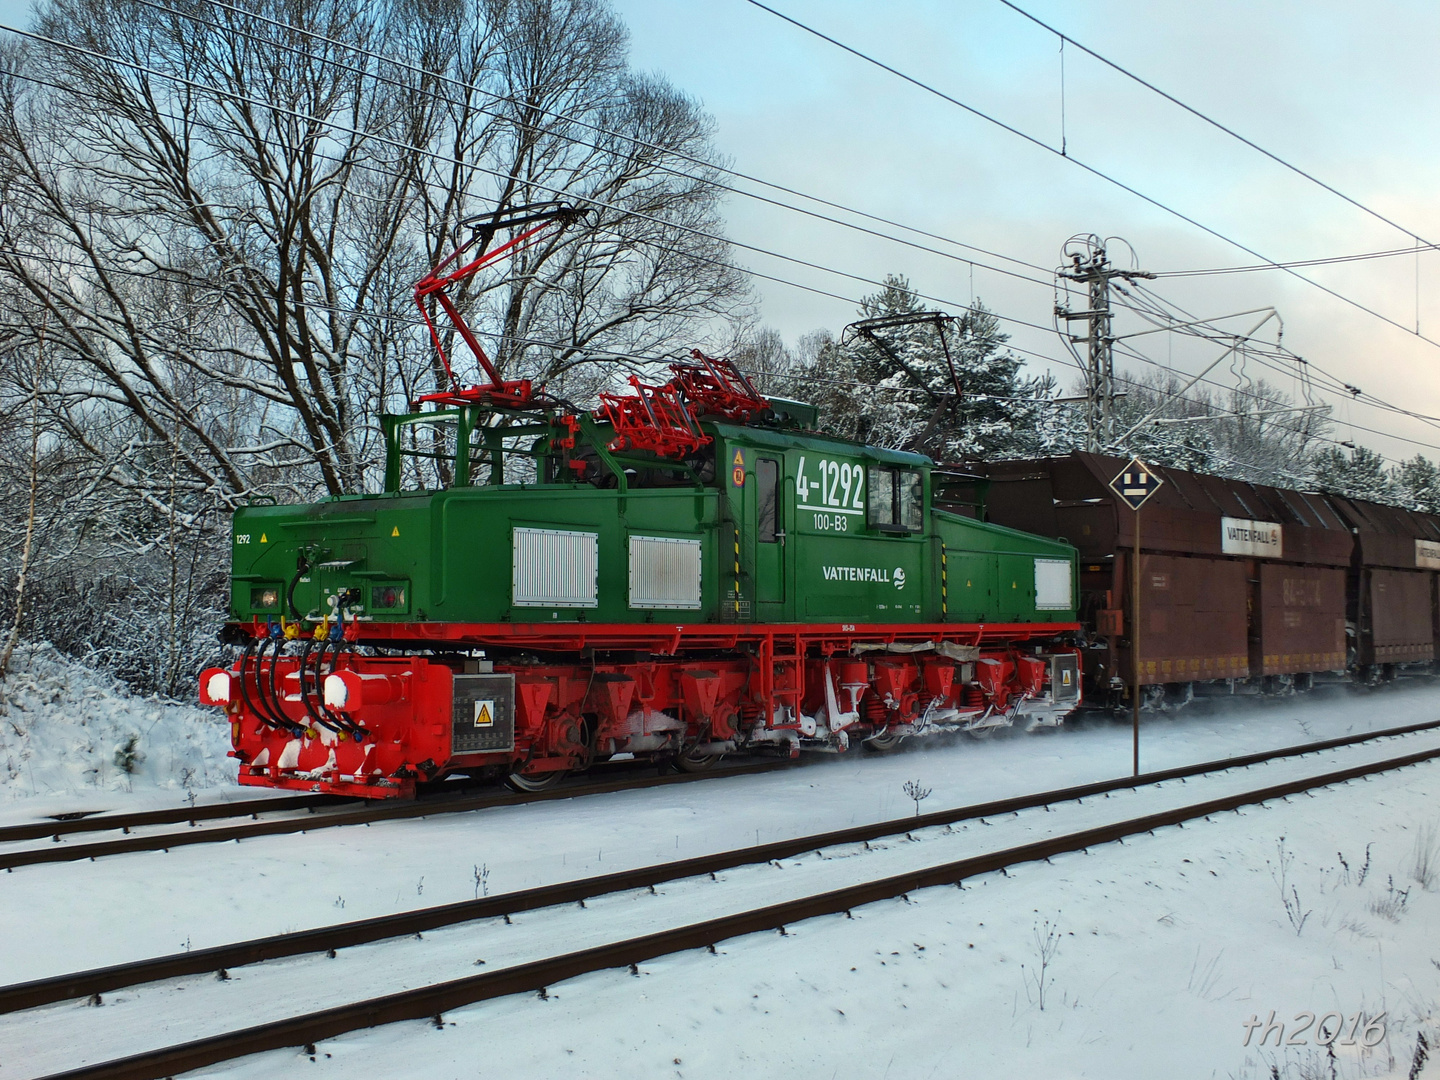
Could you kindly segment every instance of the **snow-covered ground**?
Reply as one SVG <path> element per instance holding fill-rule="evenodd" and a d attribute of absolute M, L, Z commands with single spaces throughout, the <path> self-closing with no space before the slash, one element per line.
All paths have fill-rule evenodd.
<path fill-rule="evenodd" d="M 217 981 L 213 973 L 105 995 L 105 1007 L 88 1012 L 83 1030 L 74 1028 L 75 1007 L 68 1004 L 0 1018 L 0 1045 L 30 1063 L 30 1070 L 16 1075 L 31 1077 L 155 1048 L 175 1040 L 221 1033 L 241 1015 L 247 1024 L 259 1024 L 423 984 L 472 975 L 479 960 L 487 971 L 552 955 L 561 941 L 567 949 L 589 947 L 884 877 L 1248 789 L 1410 751 L 1440 748 L 1440 731 L 1378 744 L 1343 748 L 1265 768 L 1209 776 L 1002 817 L 902 833 L 887 840 L 828 849 L 778 863 L 739 867 L 712 878 L 706 875 L 643 890 L 591 899 L 584 908 L 573 904 L 429 932 L 421 939 L 401 938 L 345 950 L 333 960 L 317 954 L 232 970 L 230 980 Z"/>
<path fill-rule="evenodd" d="M 962 890 L 938 889 L 791 927 L 789 936 L 758 935 L 643 965 L 641 977 L 605 972 L 552 987 L 548 999 L 512 998 L 455 1011 L 442 1032 L 418 1023 L 353 1034 L 321 1045 L 317 1061 L 286 1051 L 208 1071 L 233 1076 L 336 1075 L 474 1077 L 478 1068 L 523 1077 L 715 1076 L 1239 1076 L 1332 1076 L 1330 1062 L 1306 1032 L 1306 1045 L 1243 1047 L 1245 1020 L 1274 1011 L 1290 1038 L 1299 1012 L 1356 1014 L 1386 1010 L 1385 1041 L 1369 1054 L 1338 1048 L 1333 1076 L 1408 1075 L 1417 1033 L 1440 1009 L 1440 896 L 1412 880 L 1418 837 L 1440 820 L 1440 766 L 1429 764 L 1342 787 L 978 880 Z M 1083 729 L 944 745 L 880 758 L 851 754 L 777 773 L 412 821 L 20 869 L 0 877 L 0 924 L 12 929 L 0 954 L 0 983 L 92 966 L 474 896 L 478 869 L 491 893 L 905 814 L 907 779 L 933 789 L 924 811 L 1129 773 L 1129 728 L 1098 722 Z M 1233 702 L 1145 722 L 1142 767 L 1153 768 L 1440 717 L 1440 687 L 1418 683 L 1372 693 L 1330 688 L 1307 698 Z M 479 924 L 446 933 L 462 952 L 498 964 L 511 949 L 500 929 L 571 949 L 612 910 L 642 930 L 645 903 L 621 899 L 579 911 L 534 913 L 508 927 Z M 1066 814 L 1040 812 L 903 849 L 884 858 L 959 858 L 976 832 L 1077 828 L 1108 806 L 1102 799 Z M 122 1021 L 126 1003 L 116 1000 L 113 1022 L 81 1003 L 56 1004 L 34 1022 L 53 1033 Z M 230 1000 L 245 1001 L 245 983 L 286 1000 L 279 963 L 238 976 Z M 1253 768 L 1232 783 L 1263 783 L 1328 766 L 1319 758 Z M 400 983 L 412 984 L 444 965 L 409 952 L 393 953 Z M 35 1075 L 18 1053 L 19 1040 L 0 1038 L 0 1077 Z M 1034 976 L 1049 922 L 1059 946 L 1046 966 L 1044 1010 Z M 1274 877 L 1283 862 L 1290 905 L 1305 922 L 1297 935 Z M 400 947 L 396 942 L 355 951 L 331 970 Z M 163 1041 L 194 1037 L 163 1025 L 158 1004 L 153 1022 Z M 1203 786 L 1191 780 L 1165 798 L 1201 799 Z M 773 875 L 833 871 L 803 861 Z M 1375 756 L 1421 746 L 1409 740 L 1370 749 Z M 249 1008 L 233 1006 L 233 1023 L 253 1022 Z M 1418 1075 L 1440 1076 L 1440 1061 Z"/>
<path fill-rule="evenodd" d="M 456 1078 L 485 1074 L 533 1077 L 1131 1077 L 1428 1077 L 1440 1075 L 1440 1061 L 1411 1072 L 1419 1032 L 1440 1044 L 1440 895 L 1422 889 L 1411 875 L 1419 826 L 1436 818 L 1440 771 L 1430 765 L 1293 801 L 982 879 L 961 891 L 944 887 L 791 927 L 786 935 L 760 934 L 641 965 L 639 977 L 613 970 L 572 980 L 547 991 L 473 1006 L 447 1014 L 443 1031 L 423 1022 L 397 1025 L 322 1042 L 315 1058 L 284 1050 L 200 1073 L 233 1077 L 373 1075 Z M 1347 1040 L 1357 1011 L 1375 1046 L 1316 1047 L 1313 1021 L 1329 1012 Z M 1245 1047 L 1246 1021 L 1272 1015 L 1295 1045 L 1259 1047 L 1260 1027 Z M 1279 866 L 1304 923 L 1298 934 L 1280 898 Z M 1057 946 L 1040 967 L 1050 933 Z"/>
<path fill-rule="evenodd" d="M 236 764 L 225 756 L 229 748 L 229 727 L 218 711 L 133 696 L 114 680 L 41 644 L 18 647 L 0 693 L 0 822 L 27 820 L 56 813 L 115 808 L 139 809 L 155 805 L 172 805 L 194 792 L 198 801 L 230 797 L 235 790 Z"/>

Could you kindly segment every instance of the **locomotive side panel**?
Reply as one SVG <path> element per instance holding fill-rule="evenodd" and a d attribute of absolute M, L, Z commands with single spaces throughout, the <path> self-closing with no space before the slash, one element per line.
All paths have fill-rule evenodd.
<path fill-rule="evenodd" d="M 953 622 L 1066 622 L 1075 619 L 1078 608 L 1078 552 L 1069 545 L 936 509 L 931 515 L 943 557 L 945 621 Z"/>
<path fill-rule="evenodd" d="M 820 455 L 790 452 L 787 496 L 794 499 L 795 534 L 798 540 L 794 573 L 798 598 L 796 616 L 802 622 L 848 621 L 852 614 L 861 620 L 879 622 L 919 621 L 928 616 L 929 579 L 926 562 L 926 471 L 899 463 L 859 459 L 831 453 Z"/>
<path fill-rule="evenodd" d="M 848 444 L 818 436 L 800 436 L 717 424 L 717 457 L 722 465 L 727 553 L 720 556 L 725 584 L 720 616 L 727 621 L 782 622 L 918 622 L 935 616 L 939 604 L 927 558 L 929 460 L 916 455 Z M 737 554 L 739 565 L 739 595 L 735 590 Z"/>
<path fill-rule="evenodd" d="M 431 512 L 429 495 L 411 497 L 370 499 L 345 498 L 304 506 L 251 505 L 237 508 L 232 523 L 232 561 L 231 616 L 236 620 L 272 622 L 333 617 L 341 597 L 373 618 L 391 621 L 422 617 L 434 606 Z"/>
<path fill-rule="evenodd" d="M 990 554 L 959 550 L 952 552 L 947 548 L 944 553 L 945 602 L 948 618 L 958 622 L 984 622 L 994 609 L 994 597 L 997 590 L 998 572 L 995 558 Z"/>
<path fill-rule="evenodd" d="M 493 508 L 478 500 L 467 511 L 474 529 L 490 533 L 492 558 L 476 564 L 466 550 L 468 529 L 447 529 L 451 566 L 464 567 L 465 583 L 457 588 L 458 597 L 497 596 L 499 603 L 489 609 L 469 605 L 446 616 L 451 621 L 532 623 L 582 621 L 614 623 L 641 621 L 672 610 L 688 621 L 712 617 L 719 604 L 722 574 L 715 529 L 716 501 L 714 493 L 670 489 L 633 491 L 623 497 L 610 490 L 563 488 L 545 491 L 538 501 L 535 492 L 518 491 Z M 572 584 L 574 604 L 564 601 Z M 567 581 L 576 573 L 587 580 Z"/>

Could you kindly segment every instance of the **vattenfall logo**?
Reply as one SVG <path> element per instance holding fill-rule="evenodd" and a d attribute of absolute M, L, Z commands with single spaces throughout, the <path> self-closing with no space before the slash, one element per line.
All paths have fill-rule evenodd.
<path fill-rule="evenodd" d="M 824 579 L 836 581 L 891 583 L 898 589 L 904 589 L 906 576 L 904 568 L 898 567 L 891 571 L 869 567 L 835 566 L 823 566 Z"/>

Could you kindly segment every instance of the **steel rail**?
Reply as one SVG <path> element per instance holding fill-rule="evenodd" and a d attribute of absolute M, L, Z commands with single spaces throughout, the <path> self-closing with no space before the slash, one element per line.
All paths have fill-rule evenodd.
<path fill-rule="evenodd" d="M 86 832 L 123 831 L 148 825 L 188 823 L 192 825 L 199 821 L 229 818 L 255 817 L 262 813 L 303 809 L 317 810 L 332 807 L 353 806 L 358 803 L 374 807 L 382 804 L 355 797 L 327 794 L 300 794 L 240 801 L 120 813 L 100 811 L 75 815 L 61 815 L 44 820 L 9 826 L 0 826 L 0 843 L 37 839 Z M 494 797 L 499 804 L 528 802 L 527 794 L 554 797 L 556 792 L 573 792 L 584 783 L 572 783 L 567 786 L 543 793 L 524 793 L 494 790 L 486 797 Z M 416 801 L 430 806 L 445 805 L 446 800 L 465 797 L 456 792 L 437 790 L 422 793 Z M 388 805 L 409 806 L 408 801 Z M 471 785 L 455 784 L 454 788 L 465 788 Z M 635 786 L 646 786 L 642 781 Z"/>
<path fill-rule="evenodd" d="M 0 1015 L 65 1000 L 87 997 L 145 983 L 241 967 L 262 961 L 341 949 L 487 918 L 496 918 L 774 860 L 792 857 L 820 849 L 875 840 L 933 826 L 953 824 L 1128 789 L 1312 753 L 1382 737 L 1391 737 L 1440 727 L 1440 721 L 1370 733 L 1366 738 L 1351 736 L 1109 780 L 841 829 L 498 895 L 146 959 L 0 987 Z"/>
<path fill-rule="evenodd" d="M 304 794 L 260 799 L 111 814 L 101 811 L 72 818 L 68 815 L 47 820 L 0 827 L 0 843 L 55 837 L 76 833 L 121 830 L 155 824 L 175 824 L 253 815 L 259 813 L 346 804 L 355 800 L 324 794 Z"/>
<path fill-rule="evenodd" d="M 920 889 L 962 883 L 967 878 L 1092 847 L 1198 818 L 1440 758 L 1437 748 L 1252 790 L 842 888 L 802 898 L 469 977 L 365 1000 L 51 1075 L 41 1080 L 152 1080 L 265 1051 L 310 1044 L 349 1032 L 401 1021 L 441 1017 L 445 1011 L 516 993 L 541 991 L 552 984 L 592 972 L 636 964 L 677 952 L 713 946 L 724 940 L 752 933 L 780 930 L 796 922 L 825 915 L 847 913 L 861 905 L 902 896 Z"/>
<path fill-rule="evenodd" d="M 54 845 L 0 853 L 0 868 L 10 871 L 18 867 L 48 863 L 75 861 L 143 851 L 166 851 L 170 848 L 308 831 L 324 828 L 431 816 L 684 783 L 731 775 L 761 773 L 792 766 L 787 760 L 718 767 L 703 773 L 688 773 L 594 782 L 530 793 L 498 793 L 408 802 L 390 802 L 308 816 L 146 836 L 131 836 L 109 841 L 80 844 Z"/>

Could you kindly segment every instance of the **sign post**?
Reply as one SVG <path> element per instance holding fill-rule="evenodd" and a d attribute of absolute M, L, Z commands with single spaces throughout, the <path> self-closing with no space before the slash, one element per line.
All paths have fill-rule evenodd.
<path fill-rule="evenodd" d="M 1141 689 L 1140 633 L 1141 553 L 1141 508 L 1164 481 L 1137 457 L 1132 459 L 1110 482 L 1110 487 L 1134 512 L 1133 528 L 1134 540 L 1132 559 L 1132 582 L 1130 644 L 1132 656 L 1132 680 L 1131 684 L 1132 710 L 1133 775 L 1139 776 L 1139 722 Z"/>

